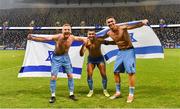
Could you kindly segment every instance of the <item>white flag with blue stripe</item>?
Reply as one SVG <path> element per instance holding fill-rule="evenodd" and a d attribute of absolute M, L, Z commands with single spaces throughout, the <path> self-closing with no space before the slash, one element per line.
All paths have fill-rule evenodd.
<path fill-rule="evenodd" d="M 128 30 L 128 32 L 131 38 L 133 46 L 134 46 L 136 55 L 136 58 L 164 58 L 164 55 L 163 48 L 157 36 L 154 31 L 153 31 L 151 27 L 147 26 L 145 26 L 131 30 Z M 118 45 L 102 45 L 101 49 L 104 56 L 107 62 L 109 63 L 115 60 L 116 56 L 116 55 L 119 50 L 117 46 Z M 99 38 L 100 37 L 106 34 L 109 30 L 109 28 L 106 28 L 96 34 Z M 128 24 L 134 24 L 138 22 L 139 21 L 134 21 L 136 22 L 128 22 Z M 113 40 L 110 38 L 106 39 L 109 40 Z M 117 25 L 122 25 L 123 23 L 119 24 Z"/>
<path fill-rule="evenodd" d="M 54 41 L 44 42 L 39 42 L 28 40 L 27 42 L 27 46 L 25 55 L 23 64 L 18 75 L 18 77 L 50 77 L 51 75 L 51 59 L 55 46 L 55 42 Z M 74 78 L 80 78 L 81 76 L 82 69 L 84 58 L 79 55 L 79 53 L 82 43 L 77 41 L 74 41 L 71 46 L 69 52 L 69 54 L 71 61 L 73 69 L 73 74 Z M 66 78 L 67 76 L 64 72 L 63 74 L 63 70 L 61 67 L 59 70 L 58 77 Z M 51 36 L 49 35 L 32 35 L 35 36 Z"/>
<path fill-rule="evenodd" d="M 50 63 L 53 51 L 55 46 L 53 45 L 55 44 L 53 41 L 44 43 L 45 42 L 40 42 L 32 41 L 28 40 L 27 45 L 26 51 L 23 64 L 18 75 L 18 77 L 50 77 L 51 75 L 51 63 Z M 143 26 L 143 27 L 131 30 L 128 31 L 132 40 L 136 55 L 137 58 L 164 58 L 163 48 L 158 38 L 152 29 L 148 26 Z M 74 78 L 80 78 L 81 76 L 82 69 L 84 58 L 85 57 L 80 57 L 79 53 L 82 43 L 80 42 L 75 41 L 70 48 L 69 53 L 73 69 L 73 72 Z M 111 62 L 115 60 L 118 49 L 117 45 L 102 45 L 101 49 L 104 56 L 107 62 Z M 109 29 L 110 28 L 106 28 L 97 33 L 98 37 L 105 35 Z M 58 77 L 66 77 L 66 74 L 62 73 L 63 71 L 61 67 L 59 72 Z M 129 24 L 135 23 L 137 22 L 129 22 Z M 113 40 L 110 38 L 108 38 L 108 40 Z M 42 36 L 40 35 L 34 35 L 37 36 Z M 50 36 L 48 35 L 42 35 L 45 36 Z"/>

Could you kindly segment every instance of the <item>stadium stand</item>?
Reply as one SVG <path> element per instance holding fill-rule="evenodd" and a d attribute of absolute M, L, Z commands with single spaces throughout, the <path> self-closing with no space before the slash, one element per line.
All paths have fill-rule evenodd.
<path fill-rule="evenodd" d="M 159 5 L 155 6 L 142 6 L 120 7 L 116 7 L 82 8 L 35 8 L 13 9 L 5 9 L 0 10 L 0 23 L 3 27 L 3 23 L 6 22 L 8 27 L 9 26 L 20 26 L 18 27 L 28 26 L 33 19 L 35 22 L 34 26 L 56 26 L 56 22 L 58 22 L 58 25 L 61 26 L 65 23 L 69 23 L 73 26 L 80 26 L 81 21 L 84 21 L 86 26 L 98 26 L 105 25 L 105 18 L 110 15 L 115 17 L 117 20 L 117 22 L 124 22 L 136 20 L 145 19 L 145 18 L 149 20 L 150 24 L 160 24 L 160 19 L 164 19 L 163 23 L 166 24 L 180 24 L 180 15 L 179 5 Z M 28 30 L 7 30 L 5 29 L 0 31 L 0 45 L 4 44 L 6 48 L 14 48 L 12 49 L 21 48 L 25 48 L 26 42 L 26 37 L 28 33 Z M 179 46 L 180 46 L 180 28 L 154 28 L 154 30 L 159 38 L 162 44 L 165 48 L 173 48 Z M 58 33 L 54 30 L 50 30 L 52 31 L 47 30 L 49 31 L 35 31 L 32 33 L 38 33 L 51 34 Z M 79 30 L 75 30 L 75 35 L 79 35 Z"/>

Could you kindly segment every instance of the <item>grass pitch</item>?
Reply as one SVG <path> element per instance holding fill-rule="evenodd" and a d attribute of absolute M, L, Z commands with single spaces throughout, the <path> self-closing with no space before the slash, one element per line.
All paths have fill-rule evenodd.
<path fill-rule="evenodd" d="M 84 64 L 83 69 L 82 78 L 79 80 L 75 80 L 75 94 L 79 100 L 77 102 L 71 101 L 68 97 L 69 94 L 67 84 L 67 79 L 63 79 L 59 78 L 57 82 L 57 88 L 56 92 L 57 100 L 55 104 L 49 104 L 48 101 L 50 96 L 49 85 L 49 78 L 17 78 L 18 72 L 22 64 L 24 56 L 24 50 L 14 51 L 12 50 L 0 51 L 0 108 L 62 108 L 145 108 L 176 108 L 180 107 L 180 49 L 165 49 L 165 59 L 137 59 L 136 87 L 135 92 L 135 100 L 133 103 L 129 104 L 126 103 L 126 99 L 128 94 L 128 79 L 126 73 L 121 76 L 122 80 L 121 87 L 122 94 L 122 98 L 111 100 L 103 95 L 102 91 L 102 87 L 100 74 L 96 68 L 93 75 L 94 85 L 94 94 L 91 98 L 87 98 L 86 95 L 89 91 L 86 80 L 86 64 Z M 113 77 L 113 63 L 107 65 L 108 86 L 108 90 L 111 95 L 115 93 L 115 85 Z"/>

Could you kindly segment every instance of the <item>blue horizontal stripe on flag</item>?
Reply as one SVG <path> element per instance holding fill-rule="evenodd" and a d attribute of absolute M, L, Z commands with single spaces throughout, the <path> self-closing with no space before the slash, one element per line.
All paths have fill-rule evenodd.
<path fill-rule="evenodd" d="M 96 37 L 101 37 L 105 35 L 109 30 L 109 28 L 105 28 L 107 29 L 104 29 L 96 33 Z"/>
<path fill-rule="evenodd" d="M 135 53 L 138 54 L 148 54 L 159 53 L 163 53 L 163 49 L 162 46 L 150 46 L 146 47 L 141 47 L 135 48 Z M 108 60 L 113 57 L 116 56 L 117 52 L 118 54 L 119 49 L 115 49 L 115 50 L 110 51 L 104 55 L 105 59 Z"/>
<path fill-rule="evenodd" d="M 77 41 L 73 41 L 73 42 L 71 46 L 79 46 L 83 44 L 83 42 Z M 40 42 L 42 43 L 46 43 L 51 45 L 55 45 L 55 41 L 48 41 L 46 42 Z"/>
<path fill-rule="evenodd" d="M 143 21 L 132 21 L 127 23 L 129 24 L 127 25 L 134 25 L 139 23 Z"/>
<path fill-rule="evenodd" d="M 51 66 L 46 66 L 40 65 L 42 66 L 29 66 L 21 67 L 20 71 L 19 72 L 19 73 L 32 72 L 51 72 Z M 76 74 L 81 74 L 82 70 L 82 68 L 73 67 L 73 73 Z M 60 66 L 59 72 L 63 72 L 62 66 L 61 68 Z"/>

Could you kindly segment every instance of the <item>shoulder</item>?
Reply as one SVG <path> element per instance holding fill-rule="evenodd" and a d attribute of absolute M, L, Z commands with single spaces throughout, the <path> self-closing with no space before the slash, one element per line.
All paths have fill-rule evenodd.
<path fill-rule="evenodd" d="M 110 33 L 113 31 L 110 30 L 105 34 L 110 35 Z"/>
<path fill-rule="evenodd" d="M 62 37 L 63 34 L 55 34 L 54 37 L 58 37 L 56 38 Z"/>
<path fill-rule="evenodd" d="M 58 40 L 61 36 L 61 34 L 56 34 L 52 36 L 53 41 L 54 40 Z"/>
<path fill-rule="evenodd" d="M 70 35 L 70 38 L 75 39 L 76 36 L 72 35 Z"/>
<path fill-rule="evenodd" d="M 109 36 L 112 34 L 112 31 L 110 30 L 105 34 Z"/>
<path fill-rule="evenodd" d="M 109 36 L 113 35 L 115 33 L 113 31 L 109 30 L 106 34 Z"/>
<path fill-rule="evenodd" d="M 89 47 L 91 44 L 90 40 L 88 38 L 86 43 L 84 43 L 86 47 Z"/>

